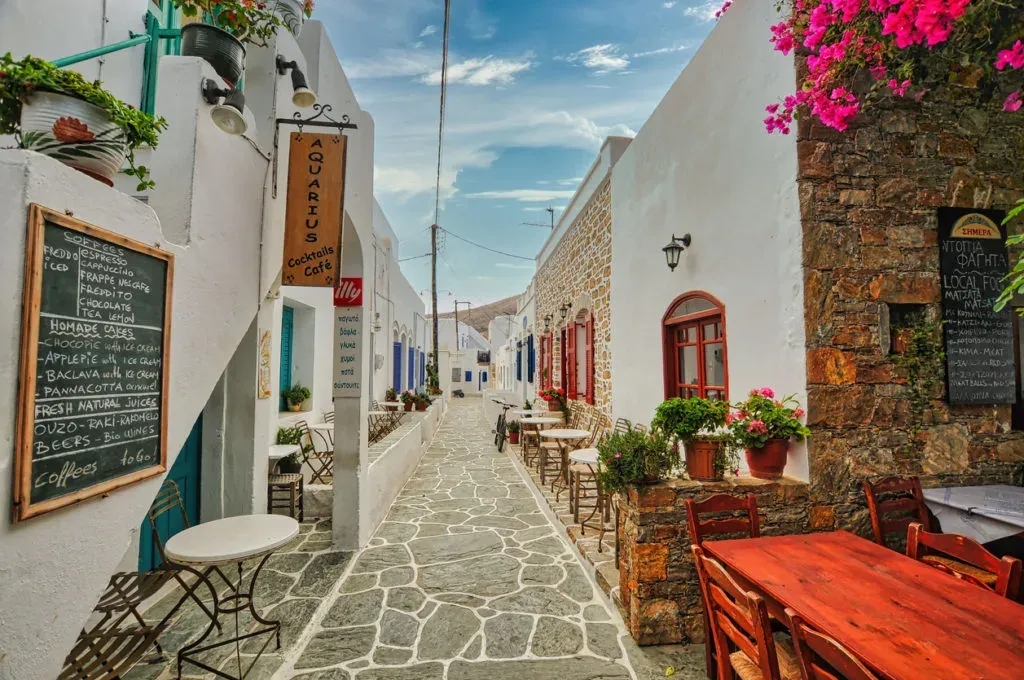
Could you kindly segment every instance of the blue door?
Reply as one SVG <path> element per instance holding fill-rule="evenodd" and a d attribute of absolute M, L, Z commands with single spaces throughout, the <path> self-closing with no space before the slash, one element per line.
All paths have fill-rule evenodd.
<path fill-rule="evenodd" d="M 419 354 L 420 364 L 419 383 L 421 387 L 425 385 L 425 380 L 426 376 L 425 369 L 425 353 L 421 351 Z"/>
<path fill-rule="evenodd" d="M 167 479 L 174 481 L 179 487 L 188 521 L 193 525 L 199 523 L 200 471 L 202 431 L 202 416 L 200 415 L 168 474 Z M 148 517 L 144 517 L 140 532 L 139 572 L 148 571 L 160 565 L 162 561 L 157 544 L 153 539 L 152 531 Z M 157 521 L 157 528 L 162 541 L 166 544 L 167 540 L 184 529 L 185 525 L 180 512 L 172 510 L 160 516 Z"/>
<path fill-rule="evenodd" d="M 280 393 L 290 389 L 292 385 L 292 366 L 294 323 L 294 309 L 288 306 L 283 306 L 282 319 L 280 364 L 280 379 L 279 383 Z M 281 412 L 287 411 L 287 402 L 281 395 L 279 408 Z"/>
<path fill-rule="evenodd" d="M 415 349 L 411 347 L 408 350 L 408 385 L 410 389 L 415 389 L 416 385 L 415 380 Z"/>
<path fill-rule="evenodd" d="M 478 391 L 482 391 L 483 385 L 487 383 L 488 377 L 486 371 L 481 371 L 478 375 Z"/>
<path fill-rule="evenodd" d="M 398 392 L 402 391 L 402 342 L 394 342 L 393 363 L 393 386 Z"/>

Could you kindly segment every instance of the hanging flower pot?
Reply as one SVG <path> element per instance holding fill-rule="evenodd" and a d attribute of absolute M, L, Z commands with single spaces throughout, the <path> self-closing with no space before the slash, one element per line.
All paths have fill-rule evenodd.
<path fill-rule="evenodd" d="M 685 443 L 686 469 L 691 479 L 699 481 L 719 481 L 723 479 L 722 470 L 715 471 L 715 460 L 724 444 L 718 441 L 697 438 Z"/>
<path fill-rule="evenodd" d="M 232 34 L 215 26 L 201 23 L 190 23 L 181 29 L 181 55 L 201 57 L 210 64 L 231 89 L 239 82 L 244 71 L 246 52 L 244 44 Z"/>
<path fill-rule="evenodd" d="M 789 447 L 789 439 L 769 439 L 762 448 L 749 448 L 745 450 L 747 463 L 752 477 L 762 479 L 773 480 L 781 478 L 786 464 Z"/>
<path fill-rule="evenodd" d="M 276 0 L 273 9 L 273 13 L 278 16 L 283 24 L 293 36 L 298 37 L 305 20 L 311 15 L 313 7 L 313 0 Z"/>
<path fill-rule="evenodd" d="M 23 148 L 47 155 L 112 187 L 113 179 L 124 165 L 129 149 L 124 130 L 112 121 L 109 115 L 99 107 L 77 98 L 53 92 L 36 91 L 23 106 L 20 120 Z"/>

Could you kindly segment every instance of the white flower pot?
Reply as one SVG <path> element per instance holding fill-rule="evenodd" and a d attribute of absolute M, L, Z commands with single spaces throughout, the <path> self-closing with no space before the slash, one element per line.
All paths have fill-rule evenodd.
<path fill-rule="evenodd" d="M 303 8 L 303 4 L 301 0 L 274 0 L 275 4 L 273 12 L 280 17 L 292 35 L 298 37 L 302 27 L 306 18 Z"/>
<path fill-rule="evenodd" d="M 22 148 L 35 151 L 51 157 L 112 187 L 113 179 L 124 165 L 128 151 L 125 132 L 117 125 L 112 123 L 105 111 L 81 99 L 53 92 L 35 91 L 23 106 L 21 116 L 21 128 Z"/>

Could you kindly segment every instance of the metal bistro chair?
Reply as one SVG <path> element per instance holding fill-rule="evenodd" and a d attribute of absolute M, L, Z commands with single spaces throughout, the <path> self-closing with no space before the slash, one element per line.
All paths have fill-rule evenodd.
<path fill-rule="evenodd" d="M 573 513 L 575 522 L 579 522 L 580 504 L 585 499 L 593 499 L 594 504 L 586 507 L 596 511 L 600 508 L 603 518 L 607 518 L 608 512 L 604 505 L 601 491 L 597 481 L 596 472 L 594 466 L 580 463 L 570 463 L 569 471 L 570 481 L 570 509 Z M 607 436 L 610 429 L 607 416 L 600 412 L 595 412 L 591 425 L 591 437 L 578 448 L 595 448 L 600 440 Z"/>
<path fill-rule="evenodd" d="M 311 472 L 311 483 L 328 484 L 327 477 L 331 477 L 333 482 L 333 472 L 334 454 L 333 447 L 328 450 L 318 450 L 312 436 L 312 432 L 305 420 L 299 420 L 295 425 L 302 433 L 309 445 L 308 450 L 306 446 L 302 446 L 304 462 L 309 465 Z M 330 446 L 329 440 L 321 436 L 321 441 Z"/>

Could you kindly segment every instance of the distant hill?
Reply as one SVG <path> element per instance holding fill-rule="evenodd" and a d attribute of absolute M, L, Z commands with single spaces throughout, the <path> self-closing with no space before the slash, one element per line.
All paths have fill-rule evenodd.
<path fill-rule="evenodd" d="M 486 338 L 488 337 L 488 328 L 490 321 L 499 316 L 515 314 L 517 310 L 517 297 L 513 296 L 478 307 L 473 307 L 467 310 L 459 308 L 459 323 L 468 323 Z M 454 312 L 438 314 L 439 318 L 454 318 Z"/>

